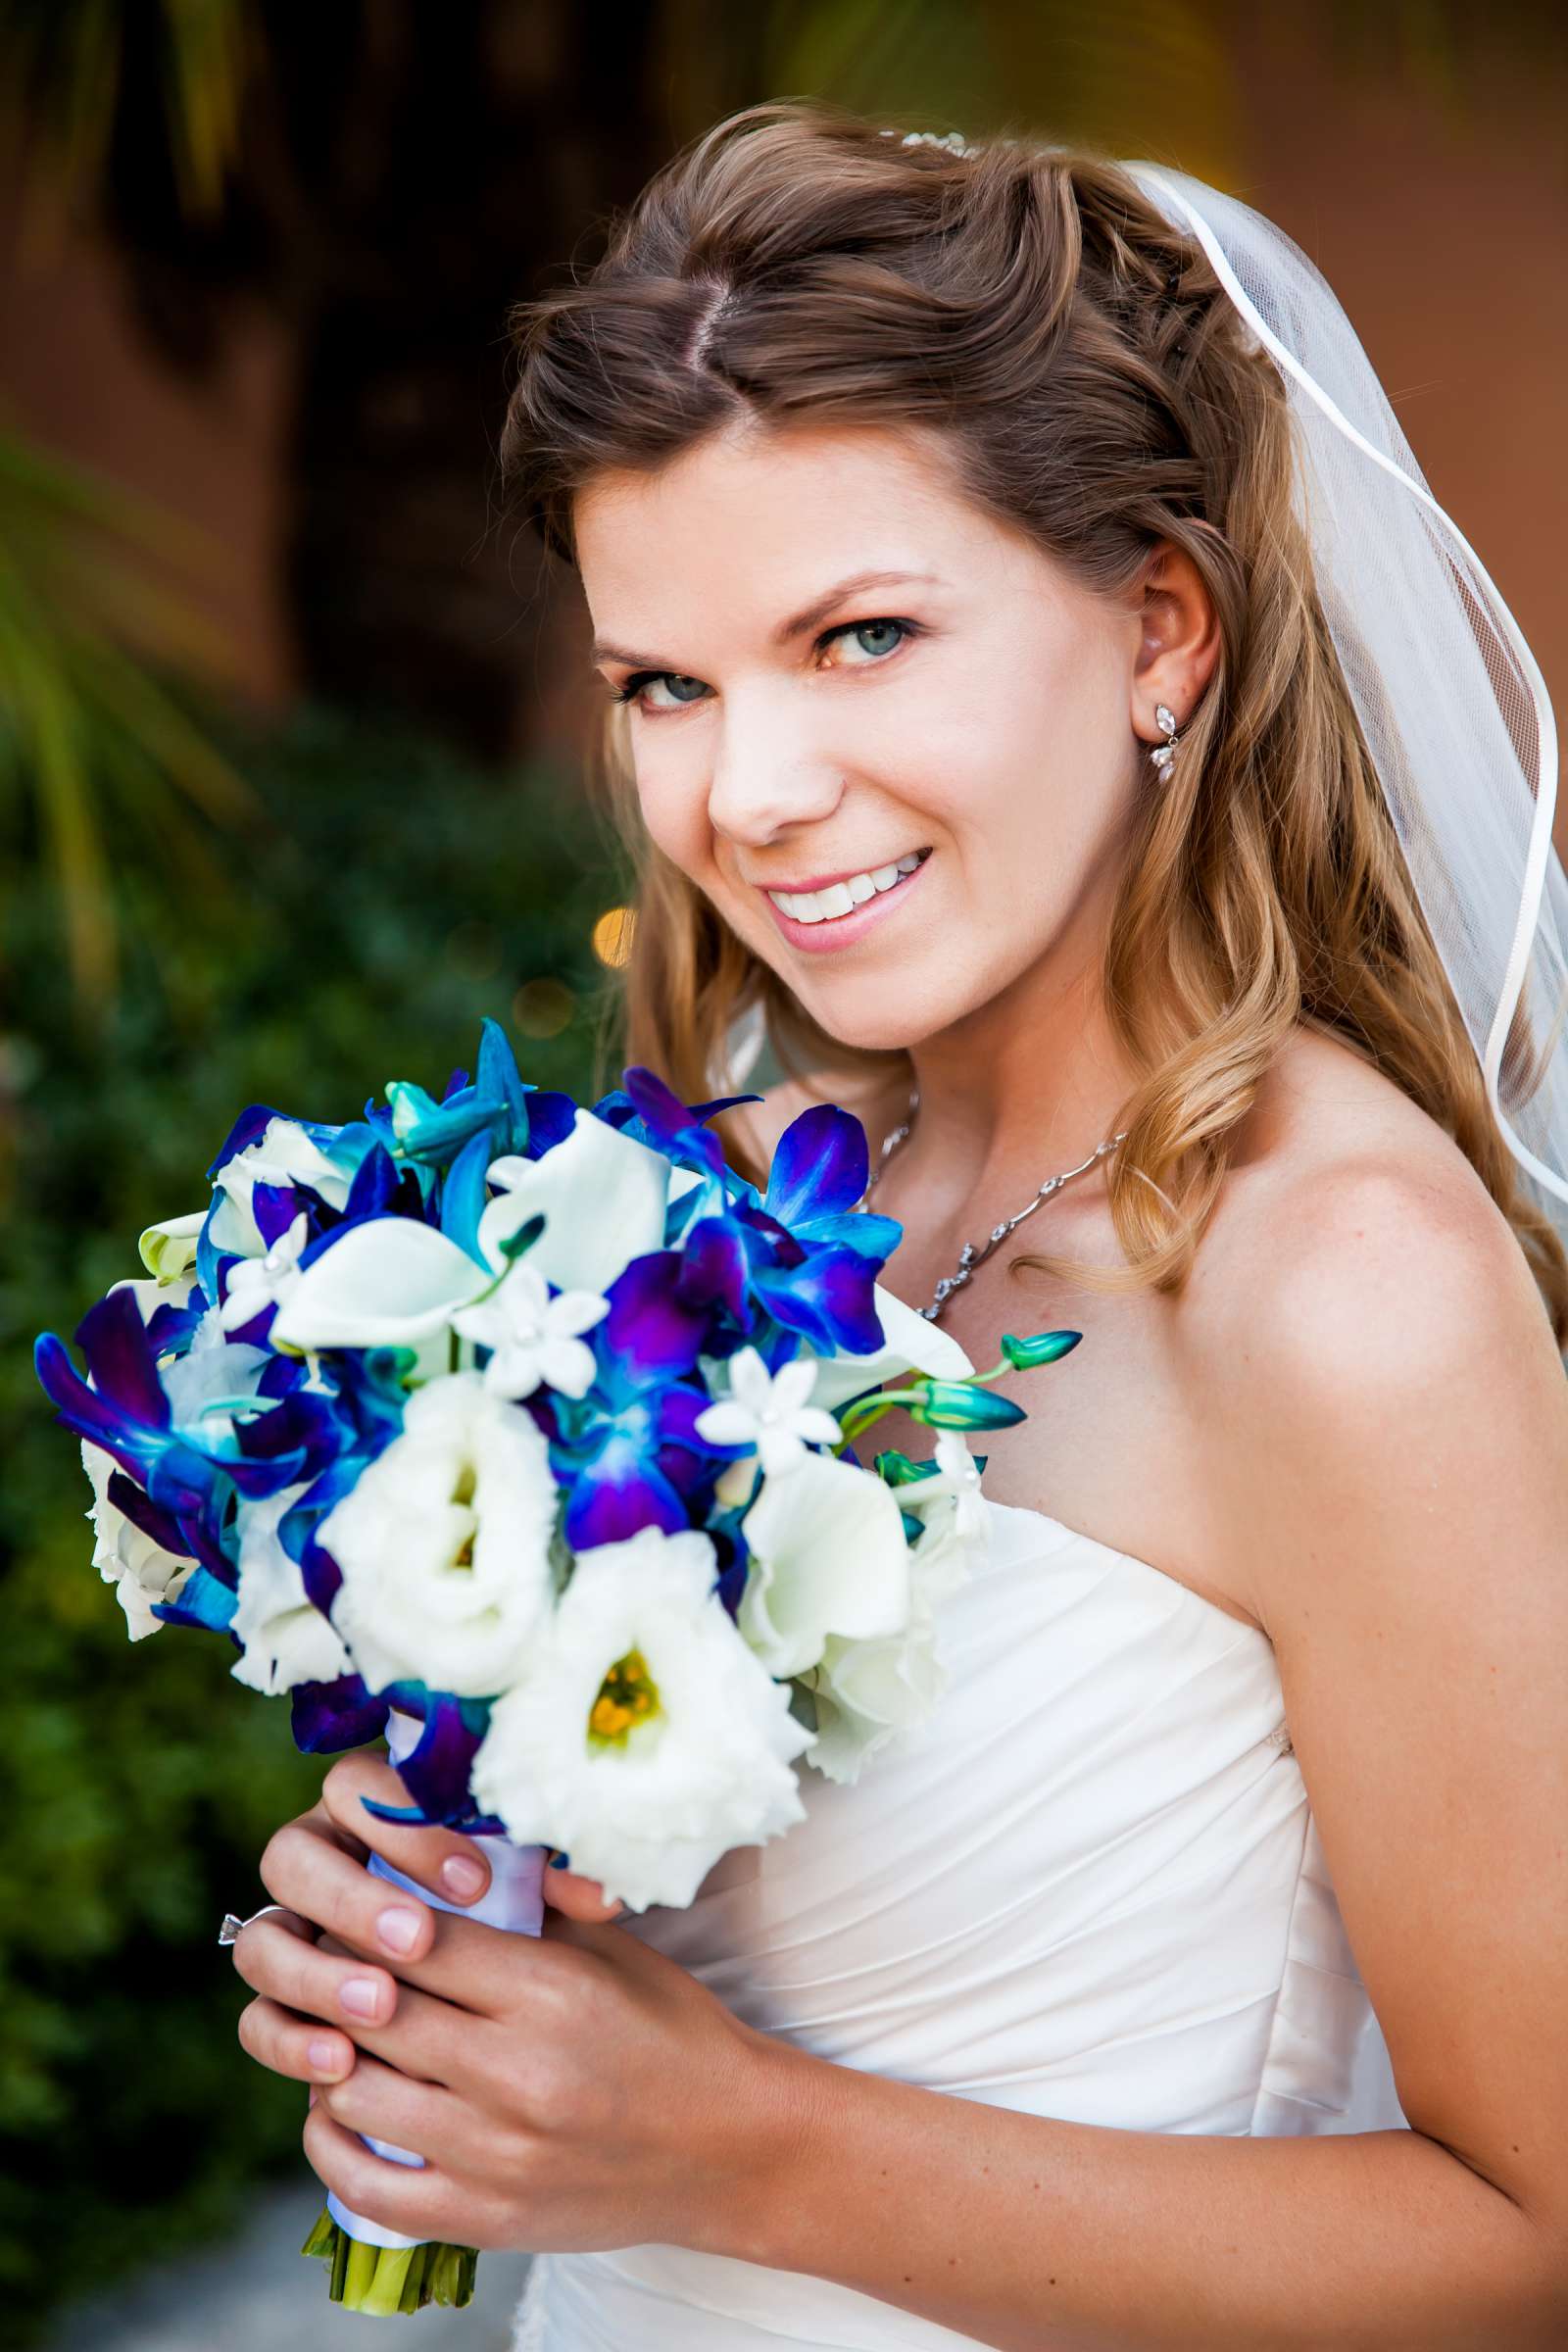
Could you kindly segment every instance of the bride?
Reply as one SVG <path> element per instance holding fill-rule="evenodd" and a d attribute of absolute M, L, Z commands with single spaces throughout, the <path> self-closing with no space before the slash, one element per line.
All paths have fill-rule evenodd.
<path fill-rule="evenodd" d="M 526 510 L 582 578 L 642 876 L 626 988 L 626 1048 L 694 1102 L 741 1091 L 760 1044 L 778 1082 L 720 1123 L 748 1174 L 806 1102 L 844 1101 L 869 1132 L 875 1204 L 905 1229 L 881 1279 L 983 1363 L 1005 1331 L 1072 1325 L 1083 1345 L 1031 1388 L 1029 1421 L 989 1441 L 987 1565 L 943 1606 L 944 1702 L 850 1788 L 802 1775 L 808 1819 L 785 1839 L 727 1855 L 687 1909 L 619 1918 L 565 1867 L 543 1942 L 450 1922 L 368 1877 L 361 1796 L 400 1794 L 384 1760 L 348 1757 L 263 1862 L 274 1911 L 239 1937 L 247 2050 L 313 2088 L 306 2152 L 347 2205 L 400 2231 L 535 2251 L 519 2347 L 991 2347 L 1543 2346 L 1568 2335 L 1568 2045 L 1562 1826 L 1568 1812 L 1565 1054 L 1551 1025 L 1567 899 L 1546 843 L 1556 753 L 1539 672 L 1480 565 L 1429 494 L 1329 289 L 1272 225 L 1197 180 L 1051 146 L 899 135 L 822 107 L 781 102 L 721 122 L 644 191 L 594 270 L 526 307 L 505 454 Z M 461 1835 L 374 1825 L 373 1844 L 434 1892 L 472 1897 L 485 1864 Z M 419 2150 L 422 2174 L 380 2161 L 360 2131 Z"/>

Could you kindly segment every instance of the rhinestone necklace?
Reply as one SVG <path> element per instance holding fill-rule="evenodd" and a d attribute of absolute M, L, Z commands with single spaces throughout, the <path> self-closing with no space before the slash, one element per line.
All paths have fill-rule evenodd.
<path fill-rule="evenodd" d="M 927 1320 L 938 1321 L 951 1295 L 965 1284 L 1018 1225 L 1066 1183 L 1089 1170 L 1120 1145 L 1127 1131 L 1101 1142 L 1080 1165 L 1048 1178 L 1023 1209 L 994 1228 L 987 1243 L 978 1249 L 967 1241 L 962 1247 L 955 1273 L 938 1281 L 930 1305 L 915 1310 Z M 911 1089 L 906 1118 L 882 1140 L 878 1161 L 859 1205 L 868 1206 L 889 1159 L 909 1135 L 919 1102 L 919 1089 Z"/>

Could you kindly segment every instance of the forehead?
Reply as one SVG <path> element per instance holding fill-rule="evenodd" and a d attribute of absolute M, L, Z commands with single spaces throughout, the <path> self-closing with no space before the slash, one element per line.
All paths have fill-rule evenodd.
<path fill-rule="evenodd" d="M 574 522 L 581 580 L 599 633 L 649 643 L 700 609 L 711 622 L 717 599 L 729 611 L 793 609 L 836 577 L 870 568 L 935 570 L 988 560 L 1006 533 L 961 493 L 950 452 L 935 432 L 856 424 L 747 425 L 713 433 L 653 471 L 606 470 L 576 497 Z"/>

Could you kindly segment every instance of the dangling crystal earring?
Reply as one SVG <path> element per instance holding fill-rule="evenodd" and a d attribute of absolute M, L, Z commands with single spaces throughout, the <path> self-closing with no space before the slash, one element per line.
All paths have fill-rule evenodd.
<path fill-rule="evenodd" d="M 1151 748 L 1150 757 L 1161 782 L 1168 782 L 1170 766 L 1176 752 L 1177 721 L 1173 713 L 1162 702 L 1155 706 L 1155 717 L 1167 740 L 1162 744 Z"/>

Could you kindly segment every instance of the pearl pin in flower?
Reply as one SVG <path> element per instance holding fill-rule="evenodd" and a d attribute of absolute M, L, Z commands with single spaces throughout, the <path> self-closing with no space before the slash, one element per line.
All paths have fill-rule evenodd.
<path fill-rule="evenodd" d="M 730 1393 L 700 1412 L 693 1424 L 697 1435 L 716 1446 L 754 1446 L 765 1476 L 775 1476 L 800 1464 L 808 1441 L 836 1446 L 842 1434 L 836 1418 L 827 1409 L 807 1402 L 817 1373 L 814 1361 L 797 1356 L 771 1375 L 759 1351 L 751 1346 L 740 1348 L 729 1360 Z"/>

